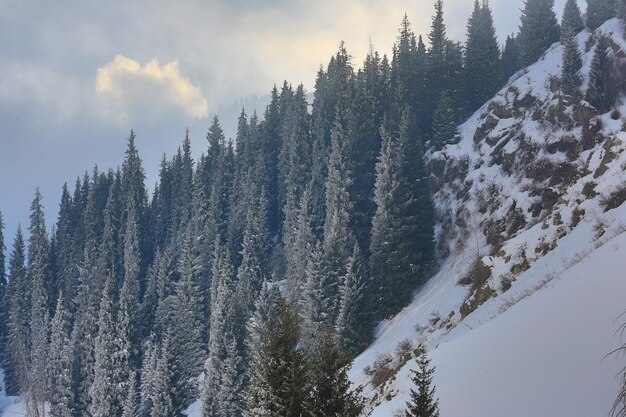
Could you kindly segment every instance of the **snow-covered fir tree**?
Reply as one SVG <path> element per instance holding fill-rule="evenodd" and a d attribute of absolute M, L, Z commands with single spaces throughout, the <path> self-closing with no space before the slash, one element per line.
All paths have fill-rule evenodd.
<path fill-rule="evenodd" d="M 581 11 L 576 0 L 567 0 L 564 7 L 561 24 L 561 41 L 564 43 L 580 32 L 584 29 L 584 24 Z"/>
<path fill-rule="evenodd" d="M 371 339 L 372 327 L 371 307 L 368 296 L 369 294 L 367 269 L 363 255 L 357 243 L 355 243 L 353 251 L 347 263 L 346 275 L 340 290 L 341 295 L 339 312 L 335 327 L 335 337 L 339 348 L 351 355 L 356 355 L 367 346 Z"/>
<path fill-rule="evenodd" d="M 458 135 L 457 122 L 457 113 L 454 107 L 454 103 L 450 93 L 444 89 L 438 101 L 433 115 L 431 144 L 435 150 L 440 150 L 447 144 L 455 143 Z"/>
<path fill-rule="evenodd" d="M 554 9 L 554 0 L 525 0 L 522 12 L 520 31 L 518 37 L 522 65 L 526 66 L 535 62 L 551 45 L 559 40 L 560 36 L 560 30 Z"/>
<path fill-rule="evenodd" d="M 616 90 L 612 84 L 612 58 L 609 52 L 609 45 L 606 37 L 600 35 L 596 45 L 590 71 L 588 87 L 584 98 L 601 113 L 608 111 L 614 104 L 616 97 Z"/>
<path fill-rule="evenodd" d="M 467 26 L 467 40 L 465 48 L 465 73 L 464 77 L 465 87 L 465 97 L 468 113 L 472 113 L 493 96 L 501 84 L 500 50 L 497 39 L 491 8 L 487 2 L 480 3 L 475 0 L 474 9 Z M 436 119 L 433 119 L 433 132 L 435 128 Z M 434 115 L 438 113 L 436 107 Z"/>
<path fill-rule="evenodd" d="M 435 387 L 433 384 L 433 377 L 435 369 L 430 366 L 430 361 L 422 344 L 418 348 L 418 355 L 416 361 L 417 369 L 412 371 L 412 379 L 415 386 L 411 389 L 410 400 L 407 404 L 406 417 L 439 417 L 439 409 L 438 400 L 435 396 Z"/>
<path fill-rule="evenodd" d="M 48 362 L 48 400 L 50 404 L 49 416 L 54 417 L 72 417 L 75 415 L 74 402 L 74 394 L 71 375 L 72 369 L 72 348 L 70 336 L 69 319 L 62 293 L 61 292 L 56 306 L 55 313 L 51 323 L 51 331 Z"/>
<path fill-rule="evenodd" d="M 330 327 L 318 342 L 317 354 L 312 357 L 310 367 L 311 371 L 310 376 L 310 394 L 306 401 L 309 415 L 316 417 L 336 416 L 349 417 L 357 417 L 365 415 L 364 410 L 364 399 L 360 396 L 360 392 L 352 390 L 352 384 L 348 377 L 349 359 L 336 344 Z"/>
<path fill-rule="evenodd" d="M 616 16 L 617 8 L 617 0 L 587 0 L 587 26 L 592 30 L 599 28 L 604 22 Z"/>

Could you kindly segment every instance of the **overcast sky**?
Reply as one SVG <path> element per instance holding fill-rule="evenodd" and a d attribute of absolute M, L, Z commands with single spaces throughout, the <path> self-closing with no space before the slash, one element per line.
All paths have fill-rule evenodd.
<path fill-rule="evenodd" d="M 381 52 L 389 53 L 402 17 L 406 11 L 416 33 L 427 34 L 433 9 L 432 0 L 312 0 L 188 0 L 184 1 L 0 0 L 0 207 L 7 225 L 7 247 L 11 244 L 17 223 L 27 224 L 29 205 L 36 186 L 41 187 L 48 216 L 48 227 L 54 222 L 63 182 L 73 183 L 76 177 L 97 164 L 102 170 L 121 164 L 128 130 L 134 128 L 149 180 L 153 185 L 161 153 L 172 154 L 182 139 L 186 127 L 190 128 L 195 153 L 205 149 L 204 135 L 208 127 L 208 116 L 220 106 L 253 96 L 262 96 L 285 79 L 312 90 L 315 72 L 336 50 L 340 41 L 344 40 L 355 64 L 360 65 L 371 43 Z M 449 37 L 463 42 L 473 0 L 448 0 L 444 3 Z M 522 0 L 491 0 L 499 38 L 517 30 Z M 556 8 L 560 12 L 565 0 L 557 0 Z"/>

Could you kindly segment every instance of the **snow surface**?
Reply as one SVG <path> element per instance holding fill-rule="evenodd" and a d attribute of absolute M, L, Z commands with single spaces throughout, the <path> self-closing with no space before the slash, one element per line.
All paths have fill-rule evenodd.
<path fill-rule="evenodd" d="M 550 212 L 537 219 L 529 217 L 530 205 L 539 199 L 529 192 L 536 183 L 517 172 L 507 175 L 493 159 L 494 144 L 474 143 L 474 135 L 488 115 L 490 103 L 513 107 L 512 91 L 517 91 L 517 99 L 530 94 L 546 107 L 555 102 L 555 95 L 550 88 L 550 79 L 560 75 L 563 47 L 558 43 L 551 47 L 537 63 L 513 76 L 503 90 L 459 128 L 461 140 L 432 158 L 468 161 L 469 171 L 459 182 L 472 185 L 464 196 L 457 195 L 459 189 L 445 185 L 434 197 L 439 213 L 451 213 L 451 218 L 463 217 L 468 223 L 464 234 L 451 235 L 451 254 L 442 264 L 441 270 L 417 293 L 412 304 L 391 320 L 380 324 L 374 343 L 354 361 L 350 376 L 355 384 L 365 386 L 364 394 L 373 400 L 373 417 L 393 416 L 404 409 L 411 388 L 410 373 L 414 361 L 401 365 L 396 375 L 380 387 L 372 387 L 366 370 L 382 355 L 393 354 L 399 344 L 408 339 L 415 345 L 421 340 L 430 350 L 429 354 L 437 370 L 435 376 L 442 417 L 545 417 L 584 417 L 607 416 L 618 389 L 617 373 L 624 367 L 625 358 L 605 355 L 620 345 L 618 331 L 626 305 L 626 206 L 605 213 L 601 202 L 626 181 L 626 133 L 622 132 L 623 119 L 615 121 L 608 115 L 600 116 L 603 124 L 602 134 L 614 141 L 610 147 L 605 141 L 580 154 L 577 169 L 589 173 L 559 191 L 559 201 Z M 581 140 L 582 132 L 580 126 L 568 131 L 542 120 L 536 120 L 527 112 L 498 120 L 489 137 L 498 139 L 508 132 L 514 134 L 504 148 L 505 153 L 513 154 L 525 138 L 538 145 L 537 158 L 545 158 L 557 163 L 567 161 L 564 152 L 546 153 L 544 147 L 569 135 Z M 498 293 L 463 319 L 459 310 L 469 290 L 456 284 L 478 255 L 492 270 L 490 284 Z M 484 234 L 483 224 L 491 218 L 505 218 L 513 202 L 525 217 L 526 225 L 502 244 L 501 252 L 508 256 L 482 256 L 490 252 Z M 626 50 L 621 22 L 615 19 L 604 24 L 599 31 L 610 36 L 619 48 Z M 583 89 L 586 84 L 593 50 L 585 51 L 585 45 L 591 33 L 585 30 L 578 37 L 583 55 Z M 501 290 L 501 281 L 521 259 L 529 262 L 529 269 L 516 275 L 509 291 Z M 490 203 L 493 211 L 479 212 L 480 198 L 495 199 L 490 187 L 496 187 L 498 201 Z M 609 150 L 616 155 L 602 175 L 593 175 Z M 589 198 L 582 193 L 585 183 L 596 182 L 597 196 Z M 585 214 L 579 224 L 571 223 L 574 211 L 583 209 Z M 545 241 L 553 246 L 546 254 L 533 250 Z M 626 107 L 622 104 L 619 111 L 625 116 Z M 446 325 L 432 325 L 437 319 Z"/>
<path fill-rule="evenodd" d="M 473 314 L 452 332 L 443 338 L 430 354 L 433 364 L 437 367 L 435 382 L 440 399 L 441 417 L 501 417 L 558 416 L 578 417 L 607 416 L 618 389 L 616 375 L 623 365 L 623 358 L 614 356 L 604 357 L 621 343 L 616 332 L 620 324 L 619 317 L 626 308 L 626 279 L 624 272 L 626 253 L 626 235 L 622 232 L 552 279 L 547 285 L 495 317 L 489 316 L 497 311 L 495 304 L 504 300 L 493 300 L 492 305 L 481 307 L 479 314 Z M 527 271 L 517 283 L 542 279 L 552 263 L 562 264 L 558 256 L 576 255 L 577 249 L 588 247 L 591 228 L 581 228 L 580 233 L 572 234 L 562 249 L 553 253 L 552 259 Z M 384 402 L 374 410 L 372 417 L 392 416 L 396 410 L 404 409 L 411 387 L 409 370 L 414 367 L 412 361 L 397 374 L 396 394 L 392 401 Z M 396 340 L 381 337 L 366 353 L 357 359 L 354 368 L 355 376 L 373 354 L 394 350 Z M 413 326 L 407 309 L 402 320 L 393 322 L 386 334 L 393 333 L 402 338 L 409 337 Z M 626 207 L 611 215 L 626 221 Z M 522 291 L 522 284 L 509 291 Z"/>

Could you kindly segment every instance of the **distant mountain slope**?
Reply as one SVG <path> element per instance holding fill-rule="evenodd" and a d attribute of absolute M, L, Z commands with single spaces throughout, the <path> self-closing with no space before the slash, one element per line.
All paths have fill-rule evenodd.
<path fill-rule="evenodd" d="M 391 410 L 403 409 L 409 383 L 410 354 L 393 353 L 405 338 L 416 344 L 421 337 L 432 350 L 431 355 L 439 369 L 436 378 L 441 398 L 442 417 L 463 416 L 606 416 L 618 386 L 614 375 L 621 369 L 620 360 L 602 358 L 620 342 L 614 335 L 619 323 L 614 321 L 626 308 L 626 278 L 622 271 L 626 265 L 626 208 L 620 207 L 626 198 L 626 134 L 623 129 L 626 107 L 621 104 L 617 112 L 598 116 L 591 106 L 564 98 L 558 89 L 563 46 L 555 43 L 537 63 L 515 75 L 506 87 L 495 97 L 460 127 L 461 141 L 429 156 L 437 187 L 435 200 L 440 216 L 438 241 L 445 258 L 440 272 L 418 293 L 413 303 L 391 321 L 380 326 L 377 341 L 355 361 L 351 377 L 358 383 L 370 383 L 366 389 L 376 407 L 373 416 L 391 416 Z M 622 65 L 626 50 L 621 21 L 611 20 L 597 31 L 609 36 L 616 63 Z M 594 47 L 590 31 L 578 35 L 584 62 L 582 92 L 586 87 Z M 406 343 L 400 350 L 410 350 Z"/>

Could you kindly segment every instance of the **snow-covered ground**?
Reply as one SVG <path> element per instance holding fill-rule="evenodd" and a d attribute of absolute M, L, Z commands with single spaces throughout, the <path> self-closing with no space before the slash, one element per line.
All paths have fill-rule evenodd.
<path fill-rule="evenodd" d="M 626 235 L 621 227 L 614 229 L 610 237 L 594 242 L 591 223 L 566 237 L 560 249 L 553 252 L 544 264 L 537 264 L 523 275 L 508 293 L 512 299 L 522 298 L 525 290 L 546 279 L 546 273 L 552 280 L 499 315 L 499 305 L 508 305 L 506 295 L 483 306 L 442 339 L 429 355 L 437 369 L 435 377 L 441 408 L 441 417 L 499 417 L 560 416 L 577 417 L 607 416 L 618 389 L 616 375 L 623 365 L 625 358 L 606 355 L 621 343 L 616 332 L 621 322 L 618 317 L 626 310 Z M 393 351 L 397 343 L 406 338 L 416 337 L 413 321 L 435 304 L 421 292 L 415 303 L 390 323 L 374 345 L 354 362 L 353 373 L 357 380 L 361 370 L 378 354 Z M 383 402 L 373 413 L 373 417 L 393 416 L 395 411 L 403 409 L 411 387 L 409 371 L 415 365 L 411 362 L 398 373 L 392 400 Z M 626 207 L 606 214 L 626 222 Z M 552 268 L 561 268 L 555 275 Z M 445 303 L 445 297 L 438 297 L 441 302 Z M 583 255 L 591 248 L 595 248 L 587 255 Z"/>
<path fill-rule="evenodd" d="M 451 255 L 443 262 L 441 270 L 416 294 L 414 302 L 391 320 L 380 325 L 375 342 L 354 361 L 350 376 L 356 384 L 368 384 L 372 377 L 364 370 L 382 356 L 394 353 L 398 345 L 408 338 L 415 346 L 421 339 L 426 345 L 437 371 L 435 376 L 442 417 L 527 417 L 532 416 L 561 417 L 607 416 L 619 387 L 616 376 L 626 361 L 625 357 L 604 357 L 621 344 L 617 332 L 626 309 L 626 206 L 604 212 L 604 201 L 626 183 L 626 133 L 622 132 L 626 107 L 620 104 L 621 117 L 614 121 L 609 115 L 600 116 L 603 140 L 582 151 L 573 159 L 563 151 L 546 152 L 550 144 L 560 144 L 568 137 L 580 142 L 584 131 L 579 122 L 561 126 L 534 115 L 559 106 L 559 98 L 550 84 L 559 76 L 563 47 L 557 43 L 535 64 L 517 74 L 501 92 L 460 127 L 461 141 L 432 156 L 454 166 L 454 161 L 467 161 L 467 172 L 460 171 L 454 185 L 444 184 L 434 198 L 438 209 L 455 226 L 445 232 Z M 373 417 L 391 416 L 404 409 L 411 385 L 409 373 L 415 362 L 404 364 L 396 360 L 390 366 L 398 371 L 380 387 L 365 386 L 365 395 L 373 399 Z M 470 290 L 457 284 L 478 256 L 492 272 L 488 282 L 495 295 L 465 317 L 458 311 Z M 528 178 L 524 166 L 514 159 L 521 149 L 535 158 L 529 164 L 543 158 L 556 166 L 562 162 L 571 164 L 578 172 L 570 183 L 568 179 L 559 183 Z M 490 220 L 507 219 L 515 208 L 524 220 L 519 230 L 502 232 L 506 240 L 495 250 L 487 244 L 485 232 Z M 599 31 L 611 37 L 617 47 L 626 50 L 621 21 L 615 19 L 604 24 Z M 584 89 L 594 48 L 584 48 L 591 34 L 587 30 L 578 36 L 583 56 Z M 542 203 L 541 188 L 551 188 L 559 196 L 555 204 L 531 216 L 533 204 Z M 476 133 L 486 123 L 493 123 L 484 140 L 476 143 Z M 582 190 L 589 182 L 597 184 L 591 196 Z M 574 108 L 568 107 L 562 113 L 574 121 Z M 505 169 L 501 157 L 511 160 L 513 169 Z M 512 279 L 511 289 L 503 290 L 502 281 Z M 534 105 L 518 104 L 530 95 Z"/>
<path fill-rule="evenodd" d="M 7 397 L 4 384 L 4 372 L 0 368 L 0 416 L 5 417 L 20 417 L 27 416 L 22 405 L 17 398 L 13 397 Z"/>

